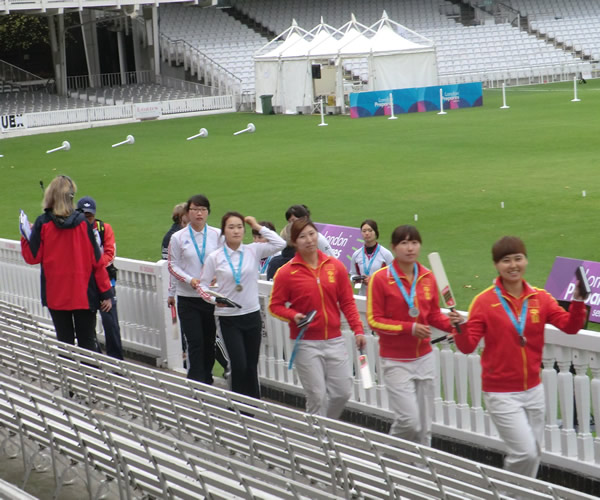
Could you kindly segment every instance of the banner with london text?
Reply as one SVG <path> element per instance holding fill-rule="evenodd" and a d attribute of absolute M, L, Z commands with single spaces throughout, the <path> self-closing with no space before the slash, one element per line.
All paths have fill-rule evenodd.
<path fill-rule="evenodd" d="M 546 282 L 545 288 L 555 299 L 563 301 L 572 301 L 575 288 L 576 277 L 575 273 L 578 266 L 582 265 L 586 271 L 587 276 L 591 291 L 590 295 L 585 302 L 590 308 L 589 321 L 597 323 L 600 323 L 600 262 L 588 261 L 562 257 L 556 257 L 554 264 Z"/>
<path fill-rule="evenodd" d="M 392 94 L 393 108 L 395 114 L 432 111 L 440 111 L 440 88 L 442 92 L 444 111 L 455 109 L 482 106 L 483 102 L 482 86 L 481 82 L 450 85 L 388 90 L 354 93 L 350 93 L 350 118 L 356 118 L 391 115 L 390 100 L 390 94 Z"/>
<path fill-rule="evenodd" d="M 351 258 L 355 250 L 363 246 L 363 241 L 361 232 L 359 228 L 329 224 L 315 223 L 319 231 L 328 241 L 333 251 L 335 257 L 343 263 L 349 271 L 350 270 Z"/>

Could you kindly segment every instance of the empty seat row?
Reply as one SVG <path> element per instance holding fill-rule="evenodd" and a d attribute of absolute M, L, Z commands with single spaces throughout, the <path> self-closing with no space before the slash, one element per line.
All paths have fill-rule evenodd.
<path fill-rule="evenodd" d="M 337 498 L 497 498 L 499 493 L 511 497 L 523 494 L 532 499 L 591 498 L 577 492 L 513 474 L 349 424 L 307 414 L 198 383 L 170 373 L 119 360 L 59 343 L 21 310 L 0 303 L 0 388 L 0 431 L 5 433 L 4 443 L 19 439 L 24 453 L 24 466 L 28 474 L 34 454 L 48 453 L 56 467 L 59 488 L 67 470 L 76 469 L 86 483 L 90 498 L 96 498 L 107 487 L 128 498 L 133 494 L 167 498 L 191 498 L 210 495 L 215 498 Z"/>

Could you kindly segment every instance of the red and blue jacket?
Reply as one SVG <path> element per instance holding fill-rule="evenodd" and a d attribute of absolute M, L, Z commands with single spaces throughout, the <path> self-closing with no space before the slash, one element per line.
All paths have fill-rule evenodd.
<path fill-rule="evenodd" d="M 389 267 L 383 268 L 375 272 L 369 281 L 367 296 L 367 319 L 370 327 L 379 334 L 380 356 L 384 358 L 400 361 L 411 361 L 426 355 L 432 351 L 429 338 L 419 339 L 413 335 L 413 329 L 416 323 L 433 326 L 447 332 L 453 331 L 449 319 L 440 311 L 438 289 L 433 273 L 419 263 L 417 276 L 412 279 L 417 279 L 414 305 L 419 309 L 419 315 L 416 319 L 409 315 L 409 306 L 401 293 Z M 395 260 L 392 264 L 406 293 L 410 294 L 411 284 Z"/>
<path fill-rule="evenodd" d="M 567 334 L 576 334 L 583 325 L 587 314 L 584 302 L 572 301 L 568 312 L 561 308 L 555 299 L 545 290 L 536 288 L 523 281 L 523 291 L 520 297 L 514 297 L 503 288 L 501 279 L 497 278 L 495 284 L 476 296 L 470 306 L 468 321 L 461 325 L 461 333 L 454 336 L 456 345 L 462 352 L 467 354 L 474 351 L 483 337 L 485 344 L 481 355 L 482 377 L 482 389 L 486 392 L 518 392 L 528 390 L 540 384 L 540 376 L 545 326 L 548 322 Z M 522 342 L 516 329 L 501 303 L 495 291 L 496 285 L 500 290 L 501 296 L 505 299 L 515 318 L 519 317 L 525 300 L 527 300 L 526 319 Z"/>
<path fill-rule="evenodd" d="M 41 294 L 42 304 L 52 310 L 98 310 L 100 301 L 112 297 L 111 284 L 104 264 L 101 258 L 101 252 L 96 242 L 92 227 L 87 221 L 83 213 L 75 211 L 66 218 L 57 217 L 48 210 L 44 214 L 40 215 L 34 223 L 29 241 L 25 238 L 21 237 L 21 250 L 24 260 L 29 264 L 41 264 Z"/>
<path fill-rule="evenodd" d="M 268 309 L 272 315 L 289 323 L 291 339 L 295 339 L 300 332 L 294 320 L 295 315 L 299 313 L 306 314 L 313 310 L 317 311 L 315 318 L 304 334 L 303 340 L 328 340 L 342 336 L 340 308 L 356 336 L 364 334 L 363 327 L 353 294 L 346 267 L 338 260 L 318 250 L 318 265 L 315 270 L 307 264 L 298 253 L 287 263 L 280 268 L 275 275 Z"/>

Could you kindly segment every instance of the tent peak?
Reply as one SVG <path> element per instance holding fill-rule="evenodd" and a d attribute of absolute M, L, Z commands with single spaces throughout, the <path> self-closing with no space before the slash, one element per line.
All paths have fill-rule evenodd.
<path fill-rule="evenodd" d="M 298 24 L 295 18 L 294 19 L 293 17 L 291 26 L 294 27 L 298 27 Z"/>
<path fill-rule="evenodd" d="M 354 13 L 351 13 L 351 21 L 352 23 L 356 23 L 357 21 Z"/>
<path fill-rule="evenodd" d="M 389 17 L 385 9 L 384 8 L 381 19 L 384 20 L 388 20 L 389 18 Z"/>

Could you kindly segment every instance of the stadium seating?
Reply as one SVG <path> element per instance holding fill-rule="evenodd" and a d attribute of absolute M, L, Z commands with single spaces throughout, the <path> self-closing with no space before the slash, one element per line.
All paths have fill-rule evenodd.
<path fill-rule="evenodd" d="M 591 498 L 561 487 L 523 477 L 342 422 L 322 418 L 194 382 L 177 375 L 112 358 L 58 342 L 20 308 L 0 302 L 0 448 L 21 450 L 26 481 L 32 471 L 45 465 L 54 471 L 57 496 L 65 480 L 75 474 L 85 482 L 90 499 L 109 493 L 111 497 L 130 498 L 137 495 L 165 498 L 391 498 L 491 498 L 525 496 L 532 499 Z"/>
<path fill-rule="evenodd" d="M 79 100 L 46 93 L 42 91 L 16 91 L 18 92 L 0 93 L 0 115 L 9 114 L 30 113 L 82 108 L 102 105 L 95 102 L 84 102 Z"/>
<path fill-rule="evenodd" d="M 198 93 L 174 89 L 163 85 L 145 83 L 94 89 L 79 89 L 71 91 L 69 97 L 64 97 L 47 93 L 43 91 L 24 91 L 0 92 L 0 115 L 9 114 L 32 113 L 116 105 L 132 103 L 166 101 L 200 97 Z"/>
<path fill-rule="evenodd" d="M 160 7 L 161 23 L 161 33 L 173 40 L 182 39 L 186 41 L 235 75 L 243 79 L 244 89 L 254 88 L 254 66 L 253 53 L 269 41 L 240 23 L 219 9 L 187 8 L 175 5 L 169 5 Z"/>
<path fill-rule="evenodd" d="M 537 34 L 560 47 L 570 51 L 574 51 L 585 57 L 590 57 L 594 60 L 600 60 L 600 32 L 598 28 L 600 24 L 600 4 L 593 0 L 574 0 L 567 2 L 556 0 L 509 0 L 504 3 L 512 8 L 527 19 L 531 32 Z"/>
<path fill-rule="evenodd" d="M 369 25 L 377 21 L 384 9 L 390 18 L 436 42 L 439 74 L 445 82 L 479 80 L 486 79 L 486 74 L 495 73 L 497 79 L 502 79 L 527 82 L 536 72 L 530 68 L 544 68 L 544 75 L 556 73 L 560 80 L 567 74 L 576 72 L 581 59 L 574 55 L 508 24 L 465 26 L 457 22 L 459 6 L 444 0 L 411 0 L 400 2 L 389 0 L 380 0 L 371 2 L 338 0 L 319 2 L 308 0 L 294 3 L 294 8 L 275 0 L 232 0 L 231 5 L 277 34 L 290 27 L 293 18 L 304 28 L 309 30 L 320 23 L 322 19 L 331 26 L 340 27 L 350 19 L 351 14 L 355 14 L 359 22 Z M 252 54 L 267 41 L 219 9 L 202 9 L 170 5 L 161 8 L 161 31 L 171 38 L 182 38 L 241 78 L 245 89 L 251 91 L 254 87 Z M 364 82 L 368 79 L 367 60 L 356 60 L 346 64 L 344 68 L 352 74 L 352 79 Z M 458 75 L 473 75 L 465 78 Z M 410 38 L 410 32 L 404 34 Z"/>

